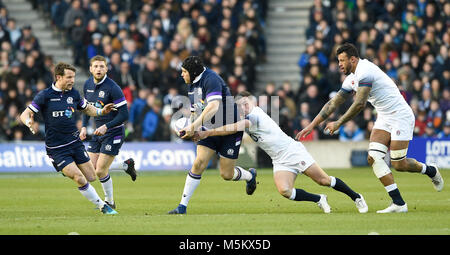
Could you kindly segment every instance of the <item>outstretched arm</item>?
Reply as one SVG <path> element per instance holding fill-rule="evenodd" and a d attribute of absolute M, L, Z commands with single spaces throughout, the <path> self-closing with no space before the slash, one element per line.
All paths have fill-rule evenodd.
<path fill-rule="evenodd" d="M 350 107 L 337 121 L 328 123 L 325 129 L 326 130 L 328 130 L 330 134 L 333 134 L 341 126 L 351 119 L 352 119 L 360 112 L 364 109 L 367 103 L 367 101 L 371 88 L 372 87 L 361 86 L 363 87 L 359 87 L 356 93 L 354 102 L 353 103 Z"/>
<path fill-rule="evenodd" d="M 204 139 L 210 136 L 223 136 L 230 135 L 236 133 L 240 131 L 243 131 L 251 126 L 251 122 L 247 119 L 243 119 L 235 123 L 230 124 L 219 127 L 214 129 L 202 131 L 198 131 L 194 136 L 194 141 L 196 142 L 200 140 Z"/>
<path fill-rule="evenodd" d="M 220 105 L 220 101 L 218 100 L 212 100 L 214 101 L 210 101 L 200 115 L 195 120 L 192 124 L 185 128 L 181 130 L 180 129 L 180 133 L 185 132 L 185 133 L 181 138 L 185 139 L 188 138 L 192 137 L 194 135 L 194 131 L 198 130 L 203 124 L 204 123 L 210 121 L 215 114 L 216 114 L 218 110 Z"/>
<path fill-rule="evenodd" d="M 337 94 L 324 105 L 319 113 L 313 120 L 310 124 L 298 133 L 296 137 L 297 140 L 300 140 L 300 138 L 306 137 L 310 132 L 322 122 L 326 120 L 336 109 L 350 97 L 351 93 L 345 91 L 345 90 L 342 89 L 337 92 Z"/>
<path fill-rule="evenodd" d="M 106 105 L 105 106 L 103 109 L 97 108 L 89 104 L 87 104 L 87 106 L 85 109 L 81 110 L 83 113 L 89 116 L 94 117 L 104 115 L 112 111 L 113 110 L 115 110 L 114 105 L 115 104 L 111 103 Z"/>
<path fill-rule="evenodd" d="M 356 116 L 356 115 L 364 109 L 367 103 L 367 101 L 371 88 L 372 87 L 359 87 L 355 96 L 355 99 L 353 103 L 347 111 L 338 119 L 337 124 L 340 126 Z"/>

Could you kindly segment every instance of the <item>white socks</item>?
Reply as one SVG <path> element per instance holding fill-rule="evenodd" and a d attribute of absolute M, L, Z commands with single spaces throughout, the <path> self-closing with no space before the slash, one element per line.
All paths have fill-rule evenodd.
<path fill-rule="evenodd" d="M 385 190 L 388 192 L 390 192 L 396 189 L 397 189 L 397 185 L 398 184 L 394 183 L 392 184 L 391 184 L 387 186 L 385 186 Z"/>
<path fill-rule="evenodd" d="M 109 169 L 112 170 L 126 170 L 128 166 L 125 162 L 119 162 L 115 163 L 113 162 L 110 167 Z"/>
<path fill-rule="evenodd" d="M 330 182 L 330 187 L 334 188 L 336 184 L 336 178 L 334 176 L 330 176 L 331 181 Z"/>
<path fill-rule="evenodd" d="M 424 174 L 425 174 L 427 166 L 425 165 L 427 164 L 421 163 L 422 164 L 422 168 L 421 173 Z"/>
<path fill-rule="evenodd" d="M 183 193 L 180 204 L 186 206 L 188 205 L 189 201 L 198 185 L 199 185 L 201 179 L 201 175 L 193 174 L 190 170 L 188 174 L 189 175 L 187 175 L 184 188 Z M 248 171 L 238 166 L 236 166 L 234 170 L 234 174 L 232 180 L 235 181 L 243 180 L 250 181 L 252 178 L 252 174 Z"/>
<path fill-rule="evenodd" d="M 291 200 L 295 200 L 296 196 L 296 190 L 297 189 L 293 188 L 291 194 L 292 195 L 288 198 Z"/>
<path fill-rule="evenodd" d="M 90 185 L 88 181 L 87 184 L 81 187 L 78 187 L 79 190 L 82 195 L 90 201 L 97 206 L 97 208 L 101 209 L 104 205 L 105 204 L 98 195 L 96 191 L 93 186 Z"/>
<path fill-rule="evenodd" d="M 109 174 L 106 174 L 108 175 L 100 179 L 99 180 L 103 188 L 105 196 L 105 200 L 112 204 L 113 202 L 114 204 L 113 195 L 113 183 L 111 178 Z"/>
<path fill-rule="evenodd" d="M 242 168 L 243 167 L 236 166 L 234 169 L 234 174 L 232 180 L 234 181 L 238 181 L 242 180 L 249 181 L 251 180 L 253 176 L 252 175 L 250 172 Z"/>
<path fill-rule="evenodd" d="M 189 201 L 198 185 L 199 185 L 201 179 L 201 175 L 199 175 L 193 174 L 190 170 L 188 174 L 189 175 L 187 175 L 184 188 L 183 193 L 180 204 L 187 206 Z"/>

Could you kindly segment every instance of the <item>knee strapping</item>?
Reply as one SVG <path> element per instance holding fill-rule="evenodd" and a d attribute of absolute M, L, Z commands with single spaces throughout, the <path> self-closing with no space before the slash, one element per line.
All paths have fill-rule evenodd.
<path fill-rule="evenodd" d="M 389 167 L 384 160 L 384 158 L 387 152 L 388 148 L 388 147 L 380 143 L 375 142 L 371 142 L 370 144 L 369 142 L 369 148 L 368 155 L 372 158 L 374 162 L 373 162 L 372 166 L 374 173 L 377 178 L 380 178 L 390 173 L 391 173 L 391 171 Z"/>
<path fill-rule="evenodd" d="M 407 151 L 408 150 L 406 147 L 405 149 L 397 150 L 392 150 L 390 151 L 391 161 L 399 161 L 404 159 L 405 157 L 406 159 Z"/>

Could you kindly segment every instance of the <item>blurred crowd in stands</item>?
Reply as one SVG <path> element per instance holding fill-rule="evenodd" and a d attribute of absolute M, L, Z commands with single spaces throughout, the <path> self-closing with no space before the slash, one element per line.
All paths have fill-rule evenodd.
<path fill-rule="evenodd" d="M 428 137 L 450 137 L 450 2 L 445 0 L 387 0 L 383 1 L 347 0 L 326 1 L 315 0 L 309 12 L 309 26 L 305 32 L 307 41 L 306 49 L 299 57 L 298 64 L 301 71 L 301 89 L 293 93 L 291 98 L 296 104 L 297 113 L 288 130 L 294 135 L 312 120 L 331 97 L 338 91 L 345 76 L 339 72 L 335 52 L 337 47 L 344 42 L 356 44 L 361 57 L 374 62 L 394 80 L 403 96 L 413 109 L 416 119 L 415 136 Z M 325 135 L 320 129 L 309 136 L 306 140 L 325 139 L 338 139 L 342 141 L 357 141 L 369 138 L 376 116 L 373 107 L 368 103 L 366 108 L 353 120 L 341 127 L 340 132 L 333 137 Z M 352 101 L 350 99 L 331 119 L 336 119 L 347 110 Z"/>
<path fill-rule="evenodd" d="M 256 64 L 263 60 L 265 55 L 265 40 L 263 30 L 267 8 L 267 1 L 253 0 L 145 0 L 139 1 L 119 0 L 30 0 L 34 8 L 50 19 L 54 31 L 68 48 L 73 49 L 73 62 L 77 67 L 88 71 L 89 59 L 97 54 L 107 57 L 109 67 L 108 76 L 117 82 L 124 92 L 130 111 L 130 117 L 127 127 L 127 140 L 148 141 L 173 140 L 169 126 L 174 109 L 171 105 L 173 98 L 178 95 L 187 95 L 187 87 L 181 77 L 181 63 L 188 55 L 197 55 L 202 57 L 206 65 L 221 75 L 229 85 L 233 94 L 243 90 L 254 90 Z M 38 140 L 39 136 L 34 137 L 17 122 L 17 114 L 23 110 L 35 94 L 52 83 L 52 67 L 55 63 L 50 56 L 44 56 L 40 50 L 38 41 L 32 32 L 32 25 L 21 28 L 13 28 L 14 17 L 10 17 L 4 5 L 0 3 L 2 55 L 0 100 L 0 140 L 14 140 L 31 139 Z"/>
<path fill-rule="evenodd" d="M 268 80 L 261 93 L 255 86 L 255 67 L 265 60 L 266 40 L 263 36 L 269 0 L 30 0 L 36 10 L 48 17 L 59 40 L 73 51 L 73 64 L 87 72 L 90 58 L 95 55 L 103 55 L 108 59 L 109 75 L 122 89 L 128 102 L 130 117 L 127 127 L 127 141 L 147 141 L 176 140 L 169 127 L 174 108 L 171 104 L 176 95 L 186 95 L 186 87 L 180 75 L 182 59 L 190 55 L 200 55 L 208 66 L 219 73 L 229 85 L 233 95 L 243 90 L 249 90 L 257 96 L 278 96 L 280 101 L 274 101 L 274 107 L 267 105 L 264 109 L 277 109 L 280 127 L 290 136 L 294 136 L 316 116 L 322 107 L 340 88 L 344 77 L 339 71 L 335 54 L 336 47 L 344 42 L 354 43 L 358 48 L 361 56 L 374 62 L 394 80 L 416 115 L 415 136 L 436 137 L 450 137 L 450 3 L 445 0 L 380 0 L 376 1 L 354 0 L 315 0 L 309 11 L 309 25 L 304 32 L 307 40 L 306 50 L 299 57 L 301 83 L 298 91 L 293 91 L 295 86 L 288 81 L 278 85 Z M 44 55 L 32 30 L 32 24 L 19 28 L 0 0 L 0 141 L 42 140 L 42 131 L 35 137 L 18 122 L 17 117 L 37 92 L 49 86 L 53 80 L 53 57 Z M 305 140 L 336 139 L 343 141 L 367 140 L 376 117 L 373 107 L 369 104 L 354 120 L 350 121 L 334 136 L 324 135 L 321 128 L 310 134 Z M 331 119 L 336 119 L 352 104 L 350 99 Z"/>

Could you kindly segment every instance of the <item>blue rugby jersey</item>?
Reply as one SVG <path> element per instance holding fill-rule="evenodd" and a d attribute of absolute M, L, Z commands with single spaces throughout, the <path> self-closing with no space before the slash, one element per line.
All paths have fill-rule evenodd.
<path fill-rule="evenodd" d="M 237 122 L 240 118 L 234 98 L 231 94 L 229 88 L 221 77 L 214 71 L 208 68 L 204 68 L 204 70 L 193 82 L 189 87 L 188 93 L 191 105 L 191 112 L 197 112 L 198 116 L 208 103 L 214 100 L 220 100 L 220 105 L 218 111 L 209 123 L 203 123 L 203 126 L 210 129 Z"/>
<path fill-rule="evenodd" d="M 43 117 L 45 125 L 45 143 L 47 148 L 53 149 L 63 147 L 79 140 L 79 133 L 76 125 L 75 110 L 81 110 L 87 108 L 87 103 L 77 90 L 73 89 L 67 91 L 63 91 L 57 88 L 52 83 L 52 86 L 39 92 L 28 107 L 35 113 L 41 113 Z"/>
<path fill-rule="evenodd" d="M 125 107 L 127 112 L 127 102 L 123 93 L 120 87 L 111 79 L 105 75 L 105 77 L 97 84 L 95 84 L 92 76 L 85 82 L 84 87 L 84 96 L 88 102 L 98 108 L 102 108 L 106 105 L 110 103 L 114 103 L 115 108 Z M 112 111 L 108 114 L 101 116 L 94 117 L 96 128 L 106 124 L 108 131 L 117 127 L 121 127 L 125 124 L 123 122 L 115 124 L 110 122 L 119 114 L 120 111 Z M 89 118 L 89 116 L 83 115 L 83 126 L 87 126 Z"/>

